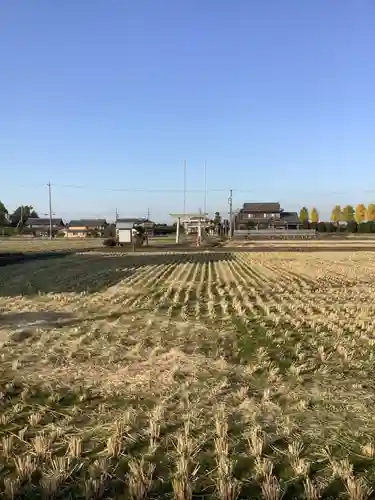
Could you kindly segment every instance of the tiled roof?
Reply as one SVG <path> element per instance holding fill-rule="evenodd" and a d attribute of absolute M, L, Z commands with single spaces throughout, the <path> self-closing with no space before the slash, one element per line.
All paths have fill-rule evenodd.
<path fill-rule="evenodd" d="M 150 223 L 152 222 L 145 218 L 120 218 L 115 222 L 128 223 L 139 224 L 148 222 Z"/>
<path fill-rule="evenodd" d="M 26 226 L 49 226 L 50 224 L 50 219 L 48 218 L 28 218 L 26 222 Z M 51 222 L 53 226 L 63 226 L 64 224 L 61 218 L 52 218 Z"/>
<path fill-rule="evenodd" d="M 107 223 L 105 219 L 82 219 L 80 220 L 73 220 L 69 222 L 68 226 L 71 227 L 98 227 L 105 226 Z"/>
<path fill-rule="evenodd" d="M 249 212 L 267 212 L 276 213 L 280 212 L 280 204 L 276 202 L 266 202 L 262 203 L 244 203 L 243 208 L 244 211 Z"/>
<path fill-rule="evenodd" d="M 281 214 L 281 220 L 285 220 L 285 222 L 290 223 L 297 223 L 295 224 L 301 223 L 297 213 L 295 212 L 284 212 L 282 213 Z"/>

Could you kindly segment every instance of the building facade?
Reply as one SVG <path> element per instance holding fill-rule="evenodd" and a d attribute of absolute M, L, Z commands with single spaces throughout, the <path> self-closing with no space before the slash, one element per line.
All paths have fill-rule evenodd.
<path fill-rule="evenodd" d="M 53 219 L 45 218 L 28 218 L 24 226 L 24 232 L 30 234 L 34 236 L 49 236 L 51 227 L 52 227 L 52 237 L 60 231 L 64 229 L 64 223 L 62 219 L 58 218 L 51 218 Z"/>
<path fill-rule="evenodd" d="M 262 230 L 278 230 L 299 229 L 302 224 L 296 212 L 286 212 L 281 208 L 279 203 L 275 202 L 265 202 L 263 203 L 244 203 L 242 209 L 239 210 L 235 217 L 235 230 L 253 230 L 257 231 Z"/>
<path fill-rule="evenodd" d="M 70 221 L 66 230 L 65 229 L 65 234 L 67 238 L 74 238 L 97 237 L 103 237 L 106 226 L 108 225 L 105 219 L 82 219 L 80 220 L 74 220 Z"/>

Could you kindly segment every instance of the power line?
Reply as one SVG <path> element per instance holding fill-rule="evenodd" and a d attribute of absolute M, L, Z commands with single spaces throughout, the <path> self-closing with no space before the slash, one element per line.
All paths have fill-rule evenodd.
<path fill-rule="evenodd" d="M 227 192 L 228 188 L 197 188 L 187 189 L 185 184 L 185 189 L 177 188 L 159 188 L 129 187 L 124 188 L 120 187 L 115 188 L 89 185 L 63 184 L 55 183 L 47 183 L 47 187 L 50 184 L 52 187 L 60 189 L 72 189 L 93 190 L 107 192 L 121 192 L 158 193 L 214 193 Z M 336 190 L 323 190 L 319 189 L 306 191 L 298 189 L 298 195 L 332 195 L 363 194 L 370 194 L 375 193 L 375 189 L 368 189 L 348 188 L 350 189 Z M 240 193 L 258 193 L 264 190 L 266 193 L 270 188 L 269 184 L 262 186 L 258 186 L 254 189 L 233 188 L 232 190 L 233 194 Z M 15 188 L 25 188 L 46 187 L 46 183 L 14 184 L 10 183 L 9 185 Z M 280 194 L 293 192 L 297 192 L 297 189 L 287 188 L 280 188 Z M 269 198 L 273 196 L 268 195 Z"/>
<path fill-rule="evenodd" d="M 65 188 L 95 190 L 114 192 L 134 192 L 157 193 L 188 193 L 223 192 L 227 192 L 229 188 L 209 188 L 205 189 L 197 188 L 188 189 L 184 181 L 185 189 L 175 188 L 140 188 L 136 187 L 130 188 L 129 187 L 125 188 L 118 187 L 114 188 L 97 186 L 64 184 L 53 184 L 54 187 L 61 188 Z M 304 195 L 311 194 L 317 194 L 315 195 L 323 194 L 332 195 L 349 194 L 354 192 L 367 193 L 375 193 L 375 189 L 351 189 L 334 191 L 314 190 L 305 191 L 298 189 L 298 194 Z M 233 193 L 259 193 L 260 190 L 269 190 L 270 186 L 258 186 L 252 189 L 235 188 L 231 189 Z M 289 193 L 297 190 L 293 189 L 288 189 L 282 188 L 279 193 Z"/>
<path fill-rule="evenodd" d="M 73 185 L 53 184 L 53 186 L 59 188 L 78 189 L 97 190 L 109 192 L 137 192 L 160 193 L 204 193 L 205 189 L 191 189 L 167 188 L 154 189 L 144 188 L 107 188 L 96 186 Z M 228 188 L 213 188 L 206 191 L 213 192 L 226 192 Z"/>

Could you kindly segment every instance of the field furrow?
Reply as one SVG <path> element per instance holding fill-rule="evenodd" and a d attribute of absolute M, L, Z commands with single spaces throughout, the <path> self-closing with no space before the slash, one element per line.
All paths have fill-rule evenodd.
<path fill-rule="evenodd" d="M 372 500 L 370 490 L 375 484 L 375 385 L 372 380 L 375 367 L 375 261 L 372 252 L 349 253 L 226 253 L 210 251 L 185 253 L 137 252 L 125 256 L 119 252 L 50 258 L 0 268 L 0 497 L 5 499 L 74 498 L 117 498 L 119 489 L 125 498 L 237 498 L 285 500 L 343 498 Z"/>

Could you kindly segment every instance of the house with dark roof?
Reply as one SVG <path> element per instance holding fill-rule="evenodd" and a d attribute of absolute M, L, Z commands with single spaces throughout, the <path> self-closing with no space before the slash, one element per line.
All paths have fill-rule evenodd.
<path fill-rule="evenodd" d="M 144 218 L 118 218 L 116 221 L 116 229 L 117 235 L 119 230 L 128 230 L 133 228 L 137 226 L 143 227 L 149 237 L 153 235 L 153 231 L 155 224 L 148 219 Z"/>
<path fill-rule="evenodd" d="M 298 229 L 302 224 L 296 212 L 286 212 L 281 208 L 279 203 L 275 202 L 264 202 L 262 203 L 244 203 L 243 206 L 236 215 L 235 220 L 235 228 L 241 230 L 253 229 L 257 230 L 272 229 Z"/>
<path fill-rule="evenodd" d="M 31 217 L 26 220 L 24 227 L 24 232 L 33 234 L 35 236 L 46 236 L 50 234 L 50 229 L 52 225 L 52 235 L 64 229 L 65 225 L 61 218 L 53 218 L 51 219 L 47 218 L 43 218 Z"/>
<path fill-rule="evenodd" d="M 65 233 L 66 237 L 71 238 L 99 237 L 103 237 L 104 231 L 108 224 L 105 219 L 80 219 L 78 220 L 71 220 L 67 226 Z"/>

